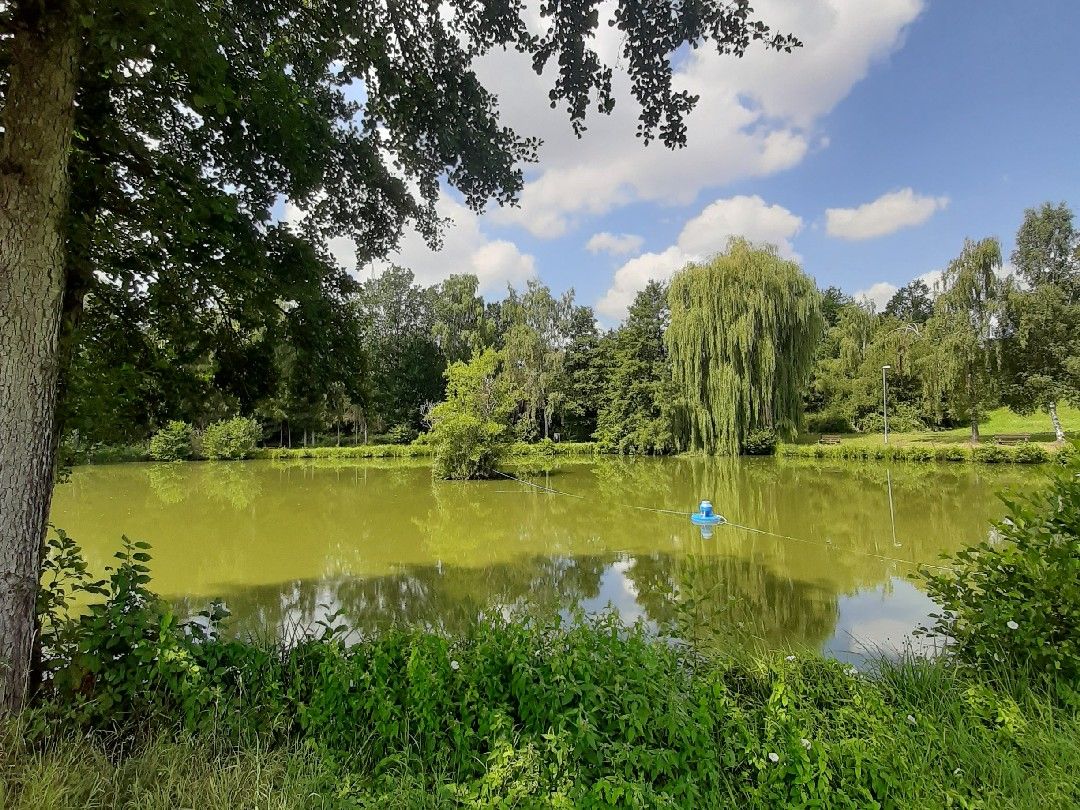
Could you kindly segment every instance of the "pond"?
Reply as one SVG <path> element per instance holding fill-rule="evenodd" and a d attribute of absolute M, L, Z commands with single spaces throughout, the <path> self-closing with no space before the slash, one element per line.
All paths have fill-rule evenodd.
<path fill-rule="evenodd" d="M 554 494 L 515 481 L 433 482 L 429 467 L 417 462 L 293 463 L 280 462 L 137 464 L 79 467 L 56 492 L 51 520 L 79 541 L 94 572 L 104 571 L 123 535 L 152 542 L 153 588 L 186 615 L 202 609 L 215 597 L 227 602 L 233 632 L 267 639 L 292 637 L 335 610 L 358 634 L 401 622 L 458 634 L 484 612 L 599 611 L 611 605 L 625 619 L 668 629 L 671 623 L 709 643 L 777 649 L 817 649 L 848 660 L 870 649 L 899 649 L 934 608 L 914 578 L 914 563 L 936 563 L 940 554 L 981 540 L 1004 511 L 998 490 L 1030 491 L 1044 475 L 1039 470 L 968 465 L 834 465 L 775 459 L 593 459 L 555 462 L 550 470 L 514 468 L 514 475 L 568 494 Z M 746 528 L 718 526 L 707 539 L 687 516 L 636 509 L 641 506 L 690 513 L 701 498 L 710 498 L 719 513 Z"/>

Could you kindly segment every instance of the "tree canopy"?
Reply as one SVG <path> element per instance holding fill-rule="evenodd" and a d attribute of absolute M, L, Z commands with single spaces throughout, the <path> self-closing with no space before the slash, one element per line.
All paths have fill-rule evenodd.
<path fill-rule="evenodd" d="M 725 251 L 703 264 L 692 264 L 675 274 L 670 287 L 671 320 L 666 337 L 675 385 L 682 396 L 691 447 L 707 452 L 738 453 L 752 430 L 769 429 L 786 438 L 794 437 L 801 415 L 802 404 L 817 346 L 824 328 L 820 292 L 795 262 L 782 259 L 773 247 L 757 247 L 742 239 L 733 239 Z"/>
<path fill-rule="evenodd" d="M 1063 400 L 1080 404 L 1080 236 L 1074 230 L 1072 213 L 1064 203 L 1057 206 L 1047 203 L 1037 209 L 1028 209 L 1020 229 L 1012 259 L 1023 285 L 1012 285 L 1007 294 L 1002 318 L 1004 379 L 1002 399 L 1020 414 L 1042 409 L 1049 414 L 1058 441 L 1064 441 L 1064 432 L 1057 414 L 1057 404 Z"/>
<path fill-rule="evenodd" d="M 921 377 L 926 398 L 935 407 L 946 406 L 970 424 L 973 441 L 978 441 L 980 416 L 994 404 L 997 391 L 1000 348 L 994 339 L 995 322 L 1000 311 L 1003 285 L 999 276 L 1002 260 L 1000 247 L 996 239 L 989 238 L 976 242 L 967 240 L 961 253 L 944 271 L 941 284 L 942 289 L 934 304 L 934 313 L 926 324 L 926 352 L 922 360 Z"/>
<path fill-rule="evenodd" d="M 500 124 L 497 101 L 475 76 L 474 62 L 492 50 L 515 50 L 552 78 L 551 104 L 565 106 L 573 128 L 583 130 L 589 108 L 611 112 L 613 72 L 589 45 L 601 18 L 594 2 L 541 4 L 537 29 L 521 3 L 377 3 L 370 0 L 161 0 L 12 0 L 0 6 L 0 86 L 3 94 L 0 195 L 0 390 L 5 392 L 0 424 L 0 656 L 6 665 L 0 684 L 0 707 L 15 708 L 23 698 L 33 636 L 33 611 L 57 440 L 56 408 L 87 293 L 110 287 L 143 300 L 164 322 L 183 331 L 210 325 L 222 333 L 214 342 L 247 352 L 255 326 L 292 307 L 307 324 L 326 311 L 325 293 L 343 285 L 342 273 L 325 248 L 329 236 L 352 236 L 361 263 L 388 255 L 408 223 L 437 244 L 436 200 L 444 183 L 454 187 L 472 209 L 512 201 L 522 186 L 521 164 L 535 157 L 536 142 Z M 620 58 L 639 106 L 639 136 L 673 147 L 683 144 L 695 96 L 672 87 L 672 54 L 682 47 L 708 45 L 723 54 L 740 55 L 753 43 L 788 51 L 799 41 L 770 30 L 745 1 L 647 5 L 621 0 L 611 20 L 622 36 Z M 283 199 L 303 213 L 296 229 L 281 223 L 272 210 Z"/>

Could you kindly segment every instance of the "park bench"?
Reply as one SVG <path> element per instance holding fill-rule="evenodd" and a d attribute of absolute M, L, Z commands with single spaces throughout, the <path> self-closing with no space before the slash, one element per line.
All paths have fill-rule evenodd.
<path fill-rule="evenodd" d="M 1028 442 L 1030 438 L 1030 434 L 1003 434 L 994 436 L 995 445 L 1006 446 L 1016 445 Z"/>
<path fill-rule="evenodd" d="M 841 443 L 841 436 L 833 434 L 822 434 L 819 440 L 819 444 L 835 444 L 837 445 Z"/>

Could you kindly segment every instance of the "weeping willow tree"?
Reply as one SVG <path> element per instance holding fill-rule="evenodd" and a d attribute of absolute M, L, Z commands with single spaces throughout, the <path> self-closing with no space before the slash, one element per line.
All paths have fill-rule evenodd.
<path fill-rule="evenodd" d="M 797 430 L 803 398 L 817 346 L 824 329 L 820 295 L 814 283 L 796 263 L 782 259 L 772 246 L 756 246 L 743 239 L 733 239 L 726 250 L 706 263 L 690 265 L 675 275 L 669 288 L 670 322 L 666 337 L 675 383 L 685 399 L 684 416 L 690 447 L 709 453 L 738 454 L 750 433 L 767 428 L 784 438 L 791 438 Z"/>
<path fill-rule="evenodd" d="M 1000 359 L 1000 347 L 995 330 L 1001 311 L 1005 286 L 999 276 L 1002 265 L 1000 245 L 993 237 L 976 242 L 966 240 L 961 254 L 944 270 L 932 315 L 925 325 L 922 357 L 919 370 L 927 405 L 941 418 L 945 407 L 953 417 L 970 422 L 972 443 L 979 443 L 979 422 L 986 411 L 998 404 L 997 387 Z"/>

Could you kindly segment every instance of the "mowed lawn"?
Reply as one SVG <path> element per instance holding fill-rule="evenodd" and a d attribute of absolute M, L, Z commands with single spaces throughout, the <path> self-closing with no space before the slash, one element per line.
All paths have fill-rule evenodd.
<path fill-rule="evenodd" d="M 991 412 L 980 424 L 980 437 L 983 442 L 991 442 L 994 435 L 1029 434 L 1032 442 L 1052 443 L 1055 439 L 1049 416 L 1044 412 L 1021 416 L 1003 407 Z M 920 443 L 939 444 L 964 443 L 970 441 L 970 427 L 965 426 L 948 430 L 933 430 L 905 433 L 897 433 L 890 430 L 888 443 L 900 446 Z M 1063 404 L 1058 409 L 1059 417 L 1066 434 L 1071 437 L 1080 436 L 1080 409 Z M 883 434 L 842 433 L 844 443 L 863 444 L 882 444 Z M 821 433 L 805 433 L 799 437 L 796 443 L 803 444 L 815 443 L 819 440 Z"/>

